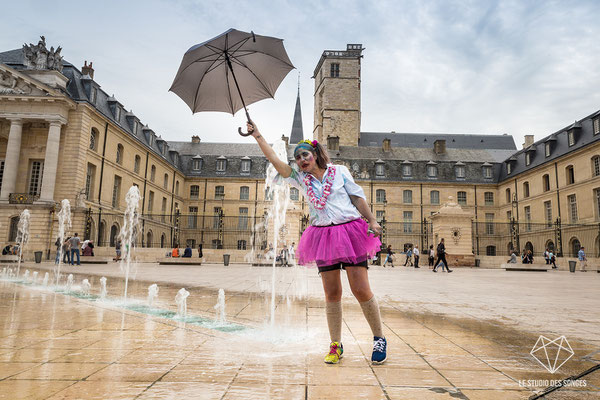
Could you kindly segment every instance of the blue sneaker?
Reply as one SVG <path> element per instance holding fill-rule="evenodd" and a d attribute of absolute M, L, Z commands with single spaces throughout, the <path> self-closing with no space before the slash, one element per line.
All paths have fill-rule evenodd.
<path fill-rule="evenodd" d="M 381 364 L 385 362 L 387 357 L 387 342 L 384 337 L 380 337 L 374 336 L 373 352 L 371 360 L 373 364 Z"/>

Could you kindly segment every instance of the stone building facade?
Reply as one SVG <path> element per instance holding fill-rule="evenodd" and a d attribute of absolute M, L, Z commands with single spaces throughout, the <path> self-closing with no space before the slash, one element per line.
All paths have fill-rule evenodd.
<path fill-rule="evenodd" d="M 142 225 L 137 239 L 141 253 L 181 243 L 215 250 L 211 254 L 232 253 L 239 262 L 252 249 L 260 253 L 272 242 L 268 221 L 264 216 L 269 205 L 264 184 L 267 163 L 256 144 L 248 140 L 236 144 L 208 143 L 197 136 L 186 142 L 166 141 L 97 84 L 91 62 L 80 69 L 63 60 L 59 50 L 47 49 L 44 38 L 37 44 L 0 54 L 0 243 L 13 243 L 19 213 L 26 208 L 32 213 L 29 259 L 33 251 L 51 252 L 57 233 L 57 202 L 69 198 L 73 211 L 73 231 L 95 242 L 99 251 L 113 246 L 121 226 L 125 194 L 130 186 L 137 185 L 143 197 L 141 207 Z M 523 149 L 517 150 L 512 136 L 481 134 L 433 134 L 360 131 L 360 67 L 364 50 L 361 44 L 349 44 L 344 51 L 324 51 L 315 68 L 314 119 L 313 137 L 326 144 L 333 162 L 345 164 L 365 191 L 372 210 L 385 227 L 384 241 L 400 249 L 409 244 L 432 245 L 436 240 L 430 218 L 452 196 L 465 213 L 472 215 L 473 225 L 461 227 L 466 237 L 473 237 L 473 253 L 498 255 L 530 246 L 537 255 L 549 244 L 568 255 L 580 245 L 600 253 L 597 224 L 600 220 L 600 112 L 596 112 L 536 142 L 529 136 Z M 297 242 L 307 222 L 307 205 L 294 189 L 286 226 L 279 236 L 282 243 Z M 293 162 L 293 143 L 303 139 L 299 100 L 297 104 L 288 152 L 289 162 Z"/>

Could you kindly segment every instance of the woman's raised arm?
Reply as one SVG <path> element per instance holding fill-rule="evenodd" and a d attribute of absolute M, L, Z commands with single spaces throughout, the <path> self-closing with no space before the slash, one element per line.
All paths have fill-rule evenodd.
<path fill-rule="evenodd" d="M 252 135 L 256 140 L 258 144 L 265 156 L 271 163 L 282 177 L 286 178 L 290 176 L 292 172 L 291 167 L 287 163 L 283 161 L 278 158 L 275 152 L 262 136 L 259 131 L 255 124 L 249 122 L 247 125 L 248 132 L 251 132 Z"/>

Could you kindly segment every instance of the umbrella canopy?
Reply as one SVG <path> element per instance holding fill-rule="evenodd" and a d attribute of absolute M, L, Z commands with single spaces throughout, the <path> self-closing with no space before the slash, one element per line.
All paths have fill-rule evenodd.
<path fill-rule="evenodd" d="M 275 92 L 286 75 L 294 68 L 284 48 L 282 39 L 258 35 L 232 29 L 206 42 L 193 46 L 186 52 L 170 90 L 179 96 L 191 109 L 193 113 L 203 111 L 218 111 L 234 114 L 245 106 L 266 98 L 274 98 Z"/>

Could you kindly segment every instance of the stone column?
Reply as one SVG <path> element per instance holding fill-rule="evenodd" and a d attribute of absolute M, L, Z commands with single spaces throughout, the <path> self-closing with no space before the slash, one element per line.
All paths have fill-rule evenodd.
<path fill-rule="evenodd" d="M 13 119 L 9 118 L 11 122 L 5 160 L 4 171 L 0 193 L 0 201 L 9 201 L 9 194 L 15 192 L 21 145 L 22 130 L 23 120 L 17 118 Z"/>
<path fill-rule="evenodd" d="M 48 133 L 44 164 L 42 186 L 41 185 L 40 201 L 45 202 L 54 202 L 54 192 L 56 179 L 57 167 L 59 155 L 59 146 L 62 122 L 56 121 L 49 121 L 50 126 Z"/>

